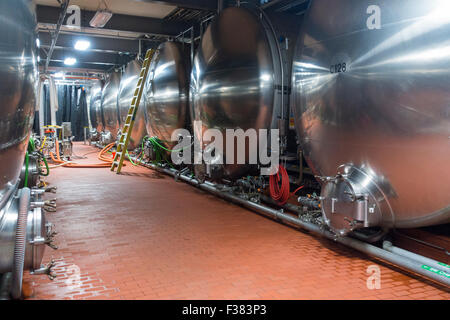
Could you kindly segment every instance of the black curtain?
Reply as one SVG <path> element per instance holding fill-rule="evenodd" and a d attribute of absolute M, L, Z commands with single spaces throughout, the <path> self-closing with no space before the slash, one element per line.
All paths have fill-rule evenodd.
<path fill-rule="evenodd" d="M 58 102 L 59 108 L 56 114 L 56 123 L 60 126 L 64 122 L 71 122 L 72 136 L 74 136 L 74 141 L 84 141 L 84 127 L 88 127 L 86 92 L 83 87 L 78 86 L 58 85 L 57 88 Z M 44 85 L 43 95 L 44 93 L 44 124 L 47 125 L 51 123 L 50 104 L 49 85 Z M 39 132 L 39 112 L 36 111 L 34 127 L 35 132 Z"/>
<path fill-rule="evenodd" d="M 52 124 L 51 123 L 50 100 L 49 89 L 48 85 L 44 85 L 43 88 L 43 92 L 42 92 L 44 100 L 44 105 L 43 110 L 38 111 L 35 113 L 35 117 L 34 122 L 33 131 L 39 134 L 40 133 L 39 120 L 39 114 L 40 112 L 44 112 L 44 125 Z M 35 103 L 40 103 L 40 100 Z"/>

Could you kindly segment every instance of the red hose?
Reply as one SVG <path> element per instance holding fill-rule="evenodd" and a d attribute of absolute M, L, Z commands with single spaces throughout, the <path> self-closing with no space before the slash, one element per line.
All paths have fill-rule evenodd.
<path fill-rule="evenodd" d="M 281 165 L 279 165 L 279 171 L 275 174 L 270 176 L 270 194 L 272 198 L 280 205 L 286 204 L 290 196 L 290 186 L 289 177 L 287 172 L 285 168 Z M 281 187 L 279 184 L 281 179 Z M 280 176 L 281 173 L 281 178 Z"/>
<path fill-rule="evenodd" d="M 281 165 L 279 165 L 279 169 L 277 173 L 271 176 L 270 177 L 270 194 L 272 198 L 280 205 L 286 204 L 289 199 L 291 195 L 290 190 L 290 186 L 289 177 L 287 172 L 285 168 Z M 291 194 L 294 195 L 300 190 L 304 188 L 304 186 L 300 186 Z M 281 187 L 279 184 L 281 179 Z M 279 176 L 281 172 L 281 177 Z"/>

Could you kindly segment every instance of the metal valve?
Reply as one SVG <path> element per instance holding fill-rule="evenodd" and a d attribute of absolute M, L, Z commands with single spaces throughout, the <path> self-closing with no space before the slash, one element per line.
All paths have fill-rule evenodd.
<path fill-rule="evenodd" d="M 50 188 L 46 188 L 45 191 L 45 192 L 56 193 L 57 189 L 57 187 L 48 187 Z"/>
<path fill-rule="evenodd" d="M 49 245 L 48 246 L 54 250 L 57 250 L 58 248 L 59 247 L 52 242 L 55 240 L 51 239 L 47 239 L 45 242 L 45 244 Z"/>
<path fill-rule="evenodd" d="M 315 176 L 316 179 L 318 179 L 323 182 L 328 182 L 335 181 L 339 178 L 337 176 L 333 177 L 327 176 Z"/>
<path fill-rule="evenodd" d="M 41 268 L 33 271 L 31 274 L 36 275 L 46 274 L 49 278 L 50 280 L 54 280 L 57 276 L 56 273 L 54 273 L 52 269 L 55 265 L 55 261 L 53 259 L 45 266 L 41 266 Z"/>
<path fill-rule="evenodd" d="M 56 203 L 57 199 L 55 197 L 54 199 L 48 200 L 47 199 L 44 203 L 44 209 L 49 212 L 55 212 L 56 210 Z"/>
<path fill-rule="evenodd" d="M 44 192 L 45 194 L 45 190 L 44 189 L 34 188 L 32 189 L 31 190 L 31 195 L 34 196 L 38 196 L 43 194 Z"/>
<path fill-rule="evenodd" d="M 30 202 L 30 209 L 41 208 L 45 206 L 45 202 L 43 201 L 32 201 L 34 202 Z"/>

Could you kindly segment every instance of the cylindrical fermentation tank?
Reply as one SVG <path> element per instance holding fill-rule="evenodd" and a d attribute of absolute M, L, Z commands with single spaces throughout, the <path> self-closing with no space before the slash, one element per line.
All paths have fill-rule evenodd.
<path fill-rule="evenodd" d="M 118 103 L 120 126 L 122 129 L 126 119 L 127 115 L 132 102 L 132 99 L 134 95 L 141 70 L 142 64 L 138 61 L 133 59 L 127 66 L 123 75 L 122 76 L 119 89 L 118 99 Z M 144 114 L 144 110 L 145 108 L 143 98 L 141 98 L 140 106 L 137 111 L 133 129 L 131 132 L 128 148 L 131 149 L 137 148 L 146 134 L 146 126 Z"/>
<path fill-rule="evenodd" d="M 30 203 L 35 196 L 28 188 L 18 190 L 19 177 L 23 164 L 35 113 L 38 74 L 37 69 L 37 53 L 35 5 L 31 1 L 21 0 L 13 1 L 0 1 L 0 149 L 0 224 L 0 274 L 9 272 L 13 274 L 13 289 L 14 297 L 19 297 L 22 280 L 22 273 L 24 268 L 32 270 L 39 268 L 43 256 L 45 243 L 39 240 L 46 240 L 45 219 L 43 212 L 39 207 L 31 208 Z"/>
<path fill-rule="evenodd" d="M 92 129 L 94 129 L 98 132 L 102 132 L 104 129 L 101 100 L 102 100 L 102 88 L 103 86 L 101 80 L 95 81 L 93 85 L 90 89 L 89 98 L 89 113 L 91 125 Z"/>
<path fill-rule="evenodd" d="M 287 90 L 287 75 L 290 71 L 290 65 L 286 68 L 280 46 L 287 47 L 286 43 L 277 38 L 284 39 L 280 33 L 279 24 L 270 19 L 262 12 L 256 9 L 239 7 L 232 7 L 222 11 L 210 24 L 202 37 L 193 65 L 190 86 L 190 108 L 193 121 L 202 121 L 202 126 L 193 131 L 199 141 L 207 129 L 219 129 L 223 134 L 223 163 L 231 162 L 235 164 L 201 165 L 195 167 L 197 178 L 207 174 L 214 179 L 226 178 L 235 179 L 247 174 L 258 166 L 248 164 L 251 154 L 257 156 L 257 148 L 249 149 L 245 142 L 232 142 L 236 149 L 241 143 L 245 146 L 246 164 L 237 164 L 236 153 L 233 159 L 227 159 L 225 129 L 255 129 L 259 134 L 259 129 L 284 129 L 287 112 L 288 96 L 282 92 Z M 214 156 L 218 156 L 217 149 Z M 204 142 L 202 149 L 206 147 Z"/>
<path fill-rule="evenodd" d="M 175 42 L 164 42 L 157 49 L 152 60 L 144 92 L 144 102 L 146 117 L 147 132 L 157 137 L 167 146 L 171 148 L 174 144 L 171 140 L 172 133 L 177 129 L 186 128 L 188 125 L 188 107 L 190 64 L 190 59 L 187 45 L 183 45 Z"/>
<path fill-rule="evenodd" d="M 338 234 L 345 234 L 356 228 L 375 226 L 409 228 L 448 223 L 450 219 L 450 28 L 450 2 L 443 0 L 382 0 L 374 2 L 367 0 L 313 0 L 307 14 L 293 66 L 293 95 L 298 135 L 308 164 L 322 180 L 322 207 L 325 220 Z"/>
<path fill-rule="evenodd" d="M 18 177 L 23 164 L 29 136 L 33 122 L 36 102 L 37 59 L 35 25 L 35 14 L 30 10 L 28 1 L 1 1 L 0 6 L 0 24 L 2 28 L 0 35 L 0 158 L 0 204 L 7 200 L 17 182 Z"/>
<path fill-rule="evenodd" d="M 118 93 L 120 84 L 121 74 L 118 72 L 112 72 L 109 76 L 109 78 L 103 89 L 102 94 L 102 103 L 101 105 L 104 123 L 104 129 L 105 133 L 109 133 L 111 135 L 112 141 L 115 141 L 117 137 L 117 134 L 120 128 L 119 126 L 118 105 Z"/>

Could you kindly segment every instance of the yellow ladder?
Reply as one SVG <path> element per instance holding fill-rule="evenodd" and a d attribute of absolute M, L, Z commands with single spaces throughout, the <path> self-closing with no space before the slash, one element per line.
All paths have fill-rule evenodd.
<path fill-rule="evenodd" d="M 114 171 L 116 167 L 117 169 L 116 173 L 119 174 L 121 171 L 125 157 L 131 134 L 134 124 L 136 116 L 140 103 L 143 92 L 151 61 L 155 50 L 151 49 L 147 51 L 141 70 L 140 75 L 138 80 L 133 98 L 126 118 L 125 123 L 122 129 L 122 134 L 120 138 L 114 158 L 111 167 L 111 171 Z"/>

